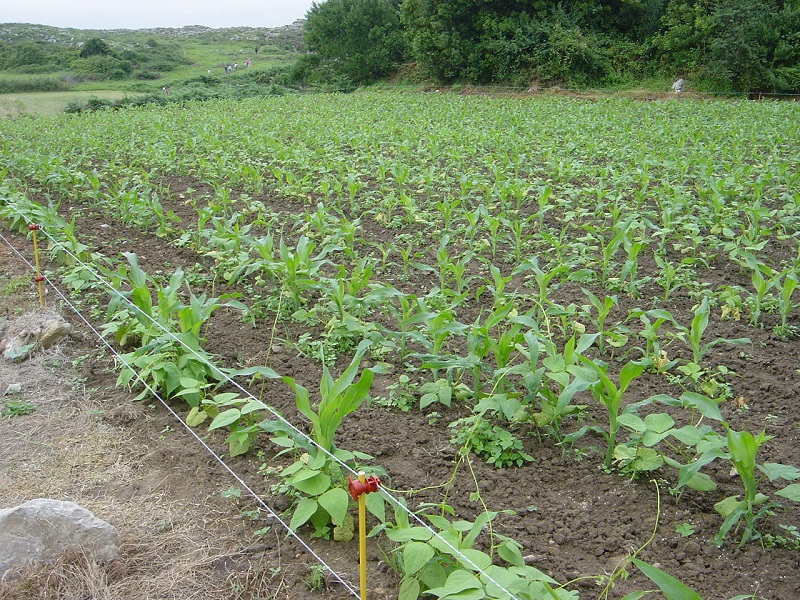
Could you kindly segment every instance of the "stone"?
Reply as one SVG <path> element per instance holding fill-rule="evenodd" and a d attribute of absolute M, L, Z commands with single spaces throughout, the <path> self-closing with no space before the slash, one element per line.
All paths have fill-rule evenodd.
<path fill-rule="evenodd" d="M 19 383 L 13 383 L 8 385 L 3 395 L 11 395 L 21 393 L 22 389 L 22 385 Z"/>
<path fill-rule="evenodd" d="M 93 515 L 90 511 L 72 502 L 49 499 L 35 499 L 13 508 L 0 509 L 0 581 L 12 580 L 21 568 L 53 562 L 66 550 L 74 549 L 85 553 L 97 562 L 110 562 L 119 556 L 120 537 L 115 527 Z"/>
<path fill-rule="evenodd" d="M 9 325 L 7 334 L 4 339 L 0 340 L 0 352 L 5 359 L 18 361 L 27 358 L 37 350 L 50 348 L 63 338 L 71 334 L 73 328 L 60 315 L 49 312 L 42 312 L 25 315 Z"/>

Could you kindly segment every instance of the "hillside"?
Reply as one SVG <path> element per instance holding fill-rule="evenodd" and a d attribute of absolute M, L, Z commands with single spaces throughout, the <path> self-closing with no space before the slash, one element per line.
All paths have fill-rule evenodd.
<path fill-rule="evenodd" d="M 98 30 L 63 28 L 32 24 L 10 23 L 0 24 L 0 93 L 113 90 L 137 93 L 160 93 L 162 88 L 212 74 L 216 77 L 229 74 L 224 68 L 229 65 L 247 67 L 250 74 L 291 64 L 305 49 L 302 19 L 292 24 L 276 28 L 241 27 L 218 29 L 195 25 L 178 28 L 167 28 Z"/>
<path fill-rule="evenodd" d="M 113 44 L 135 43 L 144 37 L 165 38 L 173 40 L 189 39 L 209 43 L 247 42 L 260 43 L 268 43 L 279 48 L 300 51 L 304 46 L 302 30 L 304 20 L 299 20 L 289 25 L 275 28 L 258 28 L 248 27 L 226 28 L 213 28 L 197 25 L 190 25 L 178 28 L 117 29 L 103 30 L 64 28 L 43 25 L 22 23 L 0 23 L 0 42 L 10 43 L 33 42 L 46 44 L 77 45 L 89 38 L 99 37 Z"/>

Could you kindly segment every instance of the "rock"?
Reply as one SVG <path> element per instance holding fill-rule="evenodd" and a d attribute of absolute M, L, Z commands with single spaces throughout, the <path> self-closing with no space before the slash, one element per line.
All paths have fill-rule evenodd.
<path fill-rule="evenodd" d="M 46 349 L 54 345 L 63 338 L 70 334 L 72 330 L 71 325 L 64 320 L 59 314 L 47 312 L 42 312 L 25 315 L 9 325 L 6 337 L 0 341 L 0 351 L 6 360 L 23 360 L 39 349 Z"/>
<path fill-rule="evenodd" d="M 13 383 L 8 385 L 3 395 L 10 395 L 18 393 L 21 393 L 22 389 L 22 385 L 19 383 Z"/>
<path fill-rule="evenodd" d="M 0 509 L 0 581 L 13 579 L 19 569 L 53 561 L 67 549 L 76 549 L 86 553 L 98 562 L 108 562 L 118 557 L 120 537 L 115 527 L 94 516 L 89 510 L 71 502 L 48 499 L 35 499 L 13 508 Z"/>

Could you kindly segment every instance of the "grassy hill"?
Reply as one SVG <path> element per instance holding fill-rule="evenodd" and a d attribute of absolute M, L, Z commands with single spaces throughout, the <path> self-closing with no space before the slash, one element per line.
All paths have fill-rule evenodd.
<path fill-rule="evenodd" d="M 292 24 L 277 28 L 257 28 L 247 27 L 216 29 L 202 26 L 189 26 L 178 28 L 87 30 L 15 23 L 0 24 L 0 93 L 18 92 L 115 90 L 138 93 L 151 93 L 185 80 L 208 75 L 210 69 L 214 76 L 225 76 L 224 66 L 236 64 L 243 70 L 244 60 L 249 59 L 251 70 L 264 70 L 291 63 L 305 48 L 302 31 L 303 21 L 299 20 Z M 84 44 L 91 39 L 99 39 L 107 45 L 108 52 L 101 55 L 81 56 Z"/>

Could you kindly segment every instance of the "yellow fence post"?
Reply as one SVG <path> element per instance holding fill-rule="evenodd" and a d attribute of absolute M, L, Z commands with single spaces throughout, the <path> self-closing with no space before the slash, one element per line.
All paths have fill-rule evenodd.
<path fill-rule="evenodd" d="M 44 308 L 44 298 L 43 294 L 42 283 L 45 279 L 40 272 L 40 266 L 37 239 L 37 232 L 41 227 L 39 224 L 31 223 L 27 226 L 32 233 L 35 267 L 35 275 L 34 280 L 37 284 L 37 288 L 40 308 Z"/>
<path fill-rule="evenodd" d="M 367 582 L 366 559 L 366 515 L 365 494 L 377 491 L 380 480 L 374 476 L 367 477 L 363 471 L 358 473 L 358 479 L 354 480 L 348 476 L 348 491 L 353 500 L 358 502 L 359 518 L 358 524 L 359 530 L 359 563 L 360 585 L 360 600 L 367 600 Z"/>

